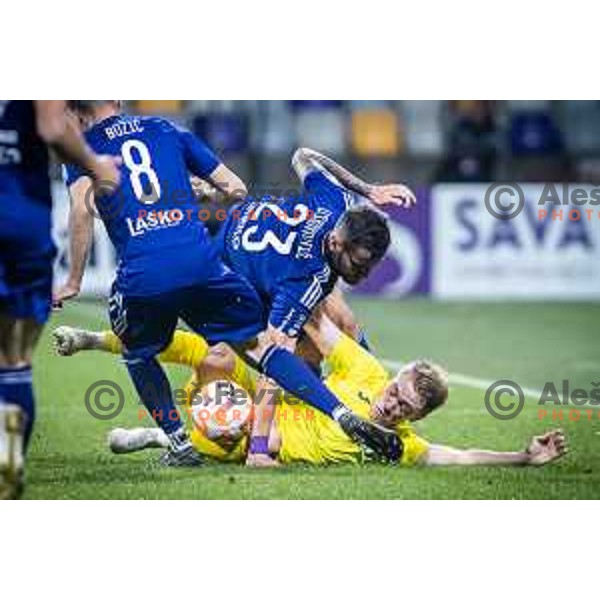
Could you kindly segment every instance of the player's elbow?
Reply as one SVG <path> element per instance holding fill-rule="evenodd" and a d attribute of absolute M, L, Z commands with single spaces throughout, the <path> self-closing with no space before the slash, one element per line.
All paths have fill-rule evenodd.
<path fill-rule="evenodd" d="M 242 200 L 247 197 L 248 193 L 247 186 L 241 178 L 224 164 L 220 164 L 210 176 L 211 183 L 231 200 L 236 201 Z"/>
<path fill-rule="evenodd" d="M 292 157 L 292 166 L 295 170 L 306 160 L 308 155 L 309 149 L 304 147 L 299 147 L 294 153 Z"/>
<path fill-rule="evenodd" d="M 236 180 L 234 185 L 235 191 L 232 196 L 234 200 L 242 200 L 248 196 L 248 190 L 246 185 L 241 178 L 236 176 Z"/>

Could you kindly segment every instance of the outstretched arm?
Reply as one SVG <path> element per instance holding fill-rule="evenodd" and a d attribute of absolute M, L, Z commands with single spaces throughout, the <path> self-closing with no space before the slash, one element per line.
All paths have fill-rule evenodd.
<path fill-rule="evenodd" d="M 554 461 L 567 453 L 566 439 L 562 431 L 556 430 L 533 438 L 526 450 L 519 452 L 500 452 L 476 449 L 462 450 L 432 444 L 421 460 L 422 464 L 430 466 L 444 466 L 451 465 L 472 466 L 476 465 L 499 466 L 540 466 Z"/>
<path fill-rule="evenodd" d="M 93 218 L 91 211 L 95 206 L 94 193 L 92 189 L 92 181 L 88 176 L 82 176 L 69 187 L 71 203 L 69 218 L 70 250 L 70 267 L 67 281 L 54 295 L 54 306 L 60 308 L 64 302 L 73 298 L 79 294 L 93 238 Z M 89 207 L 85 204 L 89 201 Z"/>
<path fill-rule="evenodd" d="M 249 447 L 245 466 L 256 467 L 273 467 L 280 466 L 278 462 L 270 456 L 277 444 L 277 436 L 274 421 L 274 417 L 279 389 L 274 382 L 261 375 L 258 381 L 256 391 L 256 402 L 253 407 Z"/>
<path fill-rule="evenodd" d="M 293 154 L 292 165 L 296 173 L 302 182 L 311 171 L 324 171 L 330 174 L 344 187 L 367 198 L 376 205 L 395 204 L 407 208 L 414 206 L 416 202 L 415 194 L 406 186 L 401 184 L 379 185 L 367 183 L 330 158 L 314 150 L 307 148 L 300 148 Z"/>

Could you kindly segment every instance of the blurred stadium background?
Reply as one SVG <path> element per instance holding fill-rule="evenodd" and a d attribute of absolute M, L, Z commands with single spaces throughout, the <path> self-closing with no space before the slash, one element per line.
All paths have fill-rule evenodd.
<path fill-rule="evenodd" d="M 561 219 L 538 220 L 536 204 L 546 182 L 588 183 L 600 175 L 600 101 L 128 101 L 128 111 L 166 116 L 187 126 L 207 141 L 247 183 L 252 194 L 281 194 L 299 187 L 289 163 L 292 151 L 299 146 L 308 146 L 333 156 L 369 181 L 405 182 L 418 190 L 419 206 L 413 212 L 391 211 L 394 244 L 387 260 L 358 291 L 396 298 L 410 294 L 431 295 L 438 298 L 532 298 L 587 299 L 600 297 L 600 219 L 597 207 L 591 220 L 570 221 L 565 211 Z M 526 185 L 527 209 L 516 220 L 504 222 L 494 220 L 485 210 L 483 199 L 491 181 L 512 181 Z M 113 254 L 101 228 L 97 227 L 96 243 L 85 285 L 86 292 L 105 294 L 112 278 Z M 58 262 L 59 278 L 66 266 L 66 190 L 57 182 L 56 236 L 62 251 Z"/>

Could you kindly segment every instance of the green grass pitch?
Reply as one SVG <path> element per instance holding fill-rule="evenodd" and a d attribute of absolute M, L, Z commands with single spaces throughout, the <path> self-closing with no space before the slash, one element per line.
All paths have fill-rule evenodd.
<path fill-rule="evenodd" d="M 116 499 L 165 498 L 345 499 L 352 498 L 392 499 L 469 498 L 600 498 L 600 419 L 597 407 L 592 420 L 553 422 L 539 419 L 536 399 L 527 398 L 524 412 L 511 421 L 497 421 L 485 410 L 482 390 L 472 387 L 452 387 L 448 406 L 418 425 L 418 430 L 427 439 L 460 447 L 479 447 L 503 450 L 521 449 L 532 435 L 560 425 L 567 432 L 571 453 L 561 461 L 544 468 L 405 468 L 380 466 L 288 467 L 273 471 L 256 471 L 237 466 L 210 465 L 202 469 L 164 470 L 156 465 L 157 451 L 121 457 L 109 454 L 104 442 L 111 427 L 140 425 L 133 389 L 124 366 L 112 356 L 94 353 L 64 359 L 53 355 L 49 334 L 51 328 L 63 324 L 100 328 L 107 327 L 102 306 L 78 301 L 51 319 L 36 355 L 38 419 L 28 464 L 26 498 L 39 499 L 69 498 Z M 427 356 L 447 366 L 451 372 L 489 380 L 512 379 L 525 387 L 542 389 L 546 381 L 570 380 L 572 386 L 590 389 L 592 381 L 600 381 L 600 304 L 516 303 L 449 304 L 418 300 L 392 302 L 355 299 L 351 302 L 379 357 L 398 361 Z M 114 379 L 129 395 L 124 411 L 113 421 L 96 421 L 87 413 L 83 400 L 86 387 L 100 379 Z M 171 369 L 172 382 L 182 382 L 187 373 L 180 369 Z"/>

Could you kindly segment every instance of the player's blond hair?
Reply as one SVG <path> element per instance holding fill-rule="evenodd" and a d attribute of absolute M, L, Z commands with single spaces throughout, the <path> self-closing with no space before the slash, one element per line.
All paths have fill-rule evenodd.
<path fill-rule="evenodd" d="M 427 414 L 445 403 L 448 397 L 448 373 L 444 368 L 430 361 L 421 359 L 413 362 L 413 369 L 415 376 L 415 380 L 414 387 L 418 394 L 425 399 L 425 407 Z"/>

